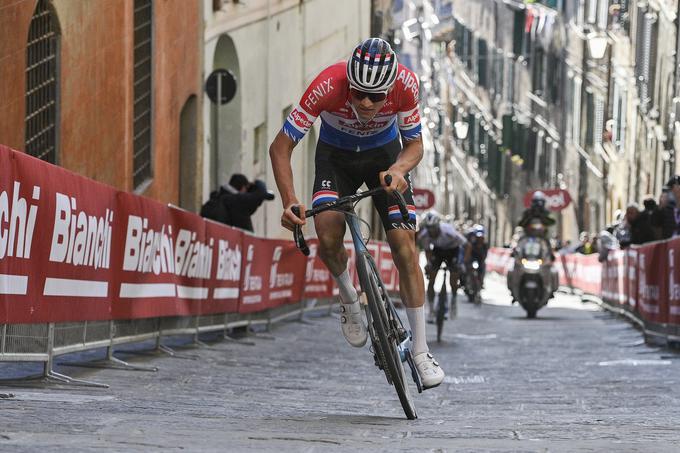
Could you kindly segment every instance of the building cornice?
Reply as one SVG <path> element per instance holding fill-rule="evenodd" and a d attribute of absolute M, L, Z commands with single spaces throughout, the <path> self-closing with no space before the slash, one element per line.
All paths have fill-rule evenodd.
<path fill-rule="evenodd" d="M 212 16 L 212 20 L 207 23 L 205 28 L 204 39 L 206 42 L 215 39 L 224 34 L 264 20 L 268 17 L 278 15 L 286 11 L 299 7 L 299 0 L 281 0 L 271 5 L 269 1 L 255 3 L 254 6 L 239 4 L 231 4 L 227 5 L 221 10 L 215 12 Z"/>

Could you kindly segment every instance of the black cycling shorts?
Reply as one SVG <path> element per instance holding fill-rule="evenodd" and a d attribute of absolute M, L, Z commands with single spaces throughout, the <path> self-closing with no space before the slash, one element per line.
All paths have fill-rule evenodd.
<path fill-rule="evenodd" d="M 340 197 L 356 193 L 364 182 L 369 189 L 380 186 L 379 172 L 387 170 L 396 160 L 402 149 L 399 138 L 382 146 L 358 152 L 340 149 L 320 141 L 317 142 L 315 162 L 315 176 L 312 205 L 317 206 L 323 203 L 335 200 Z M 380 216 L 385 230 L 398 229 L 404 229 L 415 230 L 416 218 L 412 187 L 409 175 L 405 175 L 409 186 L 407 191 L 403 194 L 410 214 L 408 222 L 404 222 L 399 211 L 398 205 L 392 196 L 382 192 L 372 197 L 375 206 Z"/>
<path fill-rule="evenodd" d="M 459 247 L 456 247 L 452 249 L 434 249 L 432 252 L 431 263 L 432 271 L 438 271 L 441 267 L 442 263 L 446 263 L 447 267 L 450 271 L 455 270 L 458 262 L 460 252 Z"/>

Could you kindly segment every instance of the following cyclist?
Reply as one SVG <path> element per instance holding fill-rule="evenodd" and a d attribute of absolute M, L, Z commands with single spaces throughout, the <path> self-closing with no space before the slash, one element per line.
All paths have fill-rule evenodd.
<path fill-rule="evenodd" d="M 430 211 L 423 217 L 418 235 L 418 243 L 425 252 L 427 260 L 425 269 L 428 279 L 427 296 L 429 309 L 428 322 L 434 322 L 435 279 L 443 262 L 449 270 L 450 284 L 452 291 L 452 304 L 455 304 L 460 274 L 459 266 L 461 254 L 467 242 L 464 236 L 457 231 L 454 226 L 441 220 L 441 216 L 435 211 Z"/>
<path fill-rule="evenodd" d="M 280 224 L 292 231 L 295 225 L 304 225 L 305 206 L 299 201 L 294 189 L 291 157 L 293 149 L 309 130 L 317 118 L 321 116 L 321 128 L 315 156 L 315 176 L 312 205 L 316 206 L 355 193 L 364 182 L 370 188 L 382 186 L 387 190 L 372 197 L 380 217 L 400 276 L 400 293 L 412 331 L 412 354 L 424 388 L 434 388 L 443 381 L 444 372 L 429 351 L 425 336 L 424 301 L 424 284 L 415 246 L 415 210 L 409 172 L 422 160 L 423 152 L 418 104 L 418 76 L 397 62 L 396 55 L 388 43 L 380 38 L 370 38 L 359 44 L 347 60 L 336 63 L 325 69 L 315 78 L 286 120 L 270 147 L 272 166 L 284 209 Z M 361 347 L 367 342 L 367 330 L 362 318 L 358 295 L 350 278 L 347 267 L 348 256 L 343 241 L 346 228 L 344 214 L 333 210 L 318 214 L 314 219 L 319 242 L 319 255 L 332 274 L 340 292 L 342 333 L 352 346 Z M 397 205 L 390 193 L 395 190 L 403 192 L 410 215 L 409 221 L 403 221 Z M 292 212 L 293 206 L 299 206 L 301 219 Z M 384 183 L 384 177 L 389 174 L 393 178 L 389 186 Z"/>
<path fill-rule="evenodd" d="M 473 262 L 477 262 L 479 266 L 479 274 L 481 286 L 483 287 L 486 265 L 485 267 L 485 262 L 488 252 L 489 247 L 485 237 L 485 229 L 483 225 L 476 224 L 467 232 L 466 237 L 469 245 L 466 247 L 465 262 L 466 267 L 469 268 Z"/>

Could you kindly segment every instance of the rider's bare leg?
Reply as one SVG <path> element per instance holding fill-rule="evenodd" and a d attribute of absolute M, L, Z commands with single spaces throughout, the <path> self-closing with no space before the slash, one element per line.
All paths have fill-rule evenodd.
<path fill-rule="evenodd" d="M 407 314 L 412 331 L 413 339 L 413 356 L 429 351 L 426 340 L 426 333 L 424 310 L 425 290 L 423 276 L 418 261 L 415 240 L 415 231 L 394 229 L 387 232 L 387 238 L 390 245 L 394 261 L 400 275 L 400 293 L 402 301 L 407 306 Z"/>
<path fill-rule="evenodd" d="M 331 273 L 335 279 L 340 291 L 341 300 L 345 303 L 351 303 L 356 301 L 357 295 L 349 277 L 347 266 L 348 256 L 343 241 L 346 226 L 344 214 L 339 212 L 327 211 L 314 216 L 316 230 L 319 240 L 319 256 Z"/>

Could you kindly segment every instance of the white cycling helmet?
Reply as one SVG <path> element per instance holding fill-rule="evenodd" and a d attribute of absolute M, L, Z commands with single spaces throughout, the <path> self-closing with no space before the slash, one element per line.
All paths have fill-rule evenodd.
<path fill-rule="evenodd" d="M 436 210 L 431 210 L 424 214 L 421 220 L 421 227 L 430 227 L 438 225 L 441 223 L 441 216 Z"/>
<path fill-rule="evenodd" d="M 396 82 L 398 64 L 396 55 L 388 42 L 380 38 L 370 38 L 357 45 L 347 63 L 347 75 L 350 85 L 362 91 L 370 93 L 385 92 Z"/>

